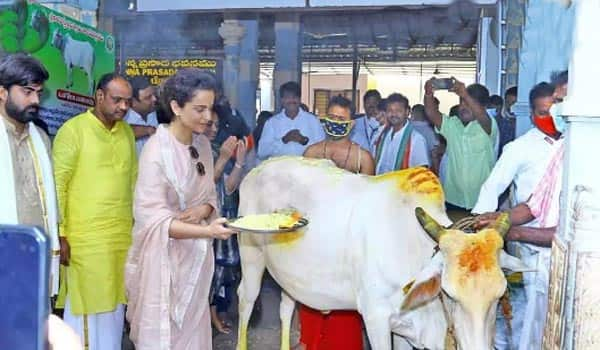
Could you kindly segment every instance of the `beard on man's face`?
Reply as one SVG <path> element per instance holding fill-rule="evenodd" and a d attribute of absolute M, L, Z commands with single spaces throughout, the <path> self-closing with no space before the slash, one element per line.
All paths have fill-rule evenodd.
<path fill-rule="evenodd" d="M 39 114 L 39 104 L 33 104 L 23 107 L 16 105 L 9 96 L 5 108 L 6 112 L 8 116 L 22 123 L 28 123 L 34 120 L 34 119 L 38 118 Z"/>

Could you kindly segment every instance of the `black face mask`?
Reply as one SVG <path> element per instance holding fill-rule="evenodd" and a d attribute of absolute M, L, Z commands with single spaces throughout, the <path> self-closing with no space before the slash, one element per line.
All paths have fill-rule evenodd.
<path fill-rule="evenodd" d="M 6 112 L 8 116 L 20 122 L 25 124 L 30 122 L 37 118 L 39 114 L 39 104 L 34 104 L 21 108 L 15 104 L 13 102 L 9 95 L 5 108 Z"/>

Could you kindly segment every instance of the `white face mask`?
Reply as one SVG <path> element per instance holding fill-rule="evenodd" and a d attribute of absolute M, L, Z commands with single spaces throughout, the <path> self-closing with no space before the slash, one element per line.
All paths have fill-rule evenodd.
<path fill-rule="evenodd" d="M 495 117 L 497 113 L 495 108 L 488 108 L 489 109 L 486 109 L 487 114 L 491 117 Z"/>
<path fill-rule="evenodd" d="M 556 130 L 562 134 L 565 131 L 566 127 L 566 123 L 562 113 L 563 107 L 563 103 L 561 102 L 562 103 L 557 103 L 553 104 L 549 111 L 552 117 Z"/>

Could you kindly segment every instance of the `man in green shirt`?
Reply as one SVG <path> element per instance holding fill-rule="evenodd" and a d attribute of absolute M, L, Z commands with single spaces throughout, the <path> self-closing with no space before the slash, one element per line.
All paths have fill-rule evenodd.
<path fill-rule="evenodd" d="M 494 119 L 489 117 L 485 108 L 489 99 L 489 92 L 483 85 L 473 84 L 466 87 L 464 83 L 452 78 L 453 83 L 449 90 L 459 96 L 460 100 L 457 116 L 447 116 L 441 114 L 434 100 L 433 78 L 426 82 L 424 102 L 427 116 L 435 127 L 437 132 L 445 138 L 447 142 L 446 150 L 448 159 L 446 174 L 443 184 L 448 209 L 463 210 L 468 211 L 475 205 L 481 186 L 487 178 L 496 161 L 495 143 L 498 133 L 497 125 Z"/>

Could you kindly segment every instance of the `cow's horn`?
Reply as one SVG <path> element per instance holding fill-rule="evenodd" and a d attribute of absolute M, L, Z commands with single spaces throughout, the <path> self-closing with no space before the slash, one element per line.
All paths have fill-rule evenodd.
<path fill-rule="evenodd" d="M 425 212 L 425 210 L 418 206 L 415 210 L 415 214 L 417 219 L 421 225 L 427 233 L 435 242 L 439 242 L 440 237 L 444 234 L 445 230 L 438 222 Z"/>
<path fill-rule="evenodd" d="M 495 222 L 491 225 L 490 224 L 490 228 L 495 229 L 503 238 L 507 234 L 510 229 L 511 225 L 511 223 L 510 216 L 508 212 L 503 212 L 503 213 L 499 215 Z"/>

